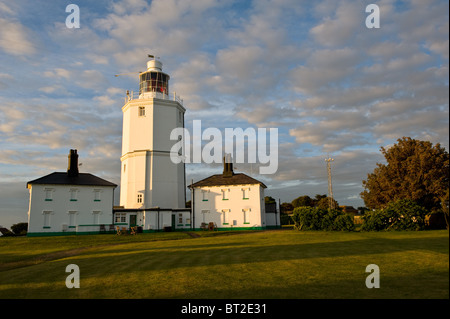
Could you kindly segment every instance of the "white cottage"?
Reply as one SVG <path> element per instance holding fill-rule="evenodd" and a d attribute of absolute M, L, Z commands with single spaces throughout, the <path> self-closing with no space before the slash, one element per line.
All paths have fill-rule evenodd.
<path fill-rule="evenodd" d="M 70 150 L 68 172 L 55 172 L 27 183 L 30 195 L 28 217 L 28 236 L 53 235 L 81 234 L 114 231 L 113 211 L 114 191 L 117 185 L 88 173 L 78 173 L 78 157 L 77 150 Z"/>
<path fill-rule="evenodd" d="M 234 173 L 232 163 L 224 163 L 224 169 L 223 174 L 213 175 L 207 178 L 192 184 L 189 188 L 191 188 L 191 205 L 192 205 L 194 229 L 209 229 L 212 227 L 219 230 L 244 229 L 265 229 L 268 227 L 275 226 L 275 220 L 270 220 L 270 225 L 266 216 L 264 197 L 264 189 L 267 188 L 265 184 L 243 173 Z"/>

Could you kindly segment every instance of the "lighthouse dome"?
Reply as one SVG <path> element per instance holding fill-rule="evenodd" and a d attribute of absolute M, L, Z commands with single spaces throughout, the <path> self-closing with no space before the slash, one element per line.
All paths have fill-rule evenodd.
<path fill-rule="evenodd" d="M 147 71 L 162 71 L 162 62 L 158 61 L 160 60 L 153 59 L 147 62 Z"/>

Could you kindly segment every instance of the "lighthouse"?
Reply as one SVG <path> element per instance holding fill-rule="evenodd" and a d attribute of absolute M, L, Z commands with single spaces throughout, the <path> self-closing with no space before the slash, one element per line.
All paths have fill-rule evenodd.
<path fill-rule="evenodd" d="M 172 163 L 170 154 L 174 141 L 170 141 L 170 134 L 173 129 L 179 127 L 184 128 L 184 115 L 186 110 L 183 106 L 183 102 L 176 94 L 169 91 L 169 84 L 170 76 L 163 72 L 161 60 L 152 57 L 147 63 L 147 71 L 139 73 L 139 92 L 127 92 L 124 106 L 122 107 L 123 121 L 120 196 L 120 205 L 126 209 L 133 209 L 166 208 L 171 209 L 184 208 L 186 199 L 185 188 L 185 163 Z"/>

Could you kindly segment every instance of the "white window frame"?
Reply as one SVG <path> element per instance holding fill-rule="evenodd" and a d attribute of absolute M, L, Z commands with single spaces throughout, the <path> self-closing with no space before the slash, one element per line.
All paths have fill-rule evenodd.
<path fill-rule="evenodd" d="M 93 219 L 93 224 L 95 225 L 99 225 L 100 223 L 100 215 L 102 215 L 102 211 L 92 211 Z"/>
<path fill-rule="evenodd" d="M 126 213 L 116 213 L 114 217 L 115 224 L 116 223 L 126 223 Z"/>
<path fill-rule="evenodd" d="M 243 196 L 243 200 L 247 200 L 249 199 L 249 195 L 250 189 L 249 187 L 247 188 L 242 188 Z"/>
<path fill-rule="evenodd" d="M 208 201 L 208 196 L 209 190 L 203 190 L 201 191 L 202 195 L 202 201 Z"/>
<path fill-rule="evenodd" d="M 101 196 L 102 190 L 100 189 L 94 189 L 94 201 L 96 202 L 100 202 L 101 200 Z"/>
<path fill-rule="evenodd" d="M 222 192 L 222 200 L 229 200 L 228 196 L 227 195 L 228 191 L 229 193 L 229 189 L 223 189 L 221 190 Z"/>
<path fill-rule="evenodd" d="M 72 228 L 74 228 L 76 225 L 76 215 L 78 215 L 78 211 L 68 211 L 69 219 L 69 221 L 68 226 Z"/>
<path fill-rule="evenodd" d="M 145 106 L 139 106 L 138 109 L 138 116 L 141 117 L 145 117 L 146 113 L 146 109 Z"/>
<path fill-rule="evenodd" d="M 203 216 L 202 221 L 204 223 L 206 223 L 206 218 L 205 220 L 206 214 L 209 214 L 210 212 L 210 210 L 201 210 L 202 216 Z"/>
<path fill-rule="evenodd" d="M 46 188 L 44 189 L 45 195 L 45 201 L 53 201 L 53 195 L 54 189 L 52 188 Z"/>
<path fill-rule="evenodd" d="M 137 202 L 138 204 L 142 204 L 143 202 L 143 195 L 142 193 L 138 193 L 137 196 Z"/>
<path fill-rule="evenodd" d="M 71 188 L 69 192 L 70 192 L 70 201 L 78 201 L 78 189 L 74 188 Z"/>
<path fill-rule="evenodd" d="M 246 224 L 250 224 L 250 215 L 251 209 L 249 208 L 245 208 L 247 209 L 242 209 L 244 221 L 243 223 Z"/>
<path fill-rule="evenodd" d="M 224 209 L 220 212 L 222 212 L 222 224 L 225 225 L 229 225 L 229 215 L 231 211 L 230 209 Z"/>
<path fill-rule="evenodd" d="M 42 214 L 44 215 L 43 228 L 51 228 L 51 215 L 53 215 L 53 211 L 43 211 Z"/>

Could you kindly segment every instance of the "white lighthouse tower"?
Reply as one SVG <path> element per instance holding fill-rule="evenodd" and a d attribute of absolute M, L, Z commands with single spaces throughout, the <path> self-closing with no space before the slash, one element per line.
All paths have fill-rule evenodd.
<path fill-rule="evenodd" d="M 156 207 L 174 209 L 185 207 L 185 168 L 184 163 L 175 164 L 171 161 L 170 154 L 171 148 L 175 142 L 170 140 L 170 132 L 177 127 L 184 127 L 184 114 L 186 110 L 182 104 L 182 100 L 177 97 L 175 93 L 169 93 L 169 75 L 162 71 L 162 64 L 158 59 L 152 58 L 147 64 L 147 70 L 139 74 L 139 94 L 127 92 L 127 96 L 123 108 L 123 130 L 122 143 L 120 205 L 126 209 L 146 209 Z"/>

